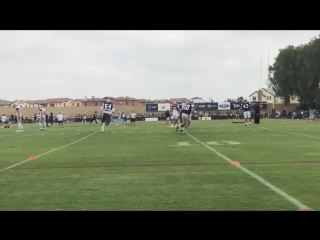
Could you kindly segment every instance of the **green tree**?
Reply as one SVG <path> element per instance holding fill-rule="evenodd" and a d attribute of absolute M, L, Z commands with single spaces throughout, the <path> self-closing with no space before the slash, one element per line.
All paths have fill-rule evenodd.
<path fill-rule="evenodd" d="M 280 49 L 273 65 L 269 67 L 269 76 L 270 74 L 269 88 L 273 89 L 278 96 L 284 97 L 285 103 L 287 106 L 290 101 L 290 96 L 297 96 L 302 107 L 315 107 L 315 103 L 320 103 L 319 85 L 320 79 L 320 38 L 313 38 L 309 43 L 295 47 L 293 46 L 288 46 L 284 49 Z"/>

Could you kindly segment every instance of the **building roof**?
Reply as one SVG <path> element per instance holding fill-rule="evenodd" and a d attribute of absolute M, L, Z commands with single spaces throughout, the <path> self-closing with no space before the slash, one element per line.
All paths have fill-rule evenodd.
<path fill-rule="evenodd" d="M 61 103 L 66 102 L 70 100 L 73 100 L 69 98 L 52 98 L 44 100 L 48 103 Z"/>
<path fill-rule="evenodd" d="M 12 102 L 10 101 L 0 99 L 0 105 L 8 105 Z"/>
<path fill-rule="evenodd" d="M 169 99 L 169 102 L 186 102 L 187 100 L 187 98 L 173 98 Z"/>
<path fill-rule="evenodd" d="M 248 96 L 250 97 L 254 94 L 258 92 L 259 91 L 255 91 Z"/>
<path fill-rule="evenodd" d="M 103 102 L 106 100 L 102 98 L 94 98 L 92 99 L 87 99 L 86 103 L 87 102 Z"/>
<path fill-rule="evenodd" d="M 267 88 L 262 88 L 263 90 L 269 93 L 274 96 L 276 96 L 275 92 L 271 89 Z"/>
<path fill-rule="evenodd" d="M 47 104 L 48 103 L 47 100 L 35 100 L 35 104 Z"/>
<path fill-rule="evenodd" d="M 153 102 L 158 103 L 167 103 L 170 101 L 166 99 L 156 99 L 154 100 L 153 101 Z"/>

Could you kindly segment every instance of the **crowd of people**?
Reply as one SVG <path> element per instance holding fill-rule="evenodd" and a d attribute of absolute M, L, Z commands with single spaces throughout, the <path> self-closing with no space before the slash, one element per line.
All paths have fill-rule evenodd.
<path fill-rule="evenodd" d="M 302 111 L 304 110 L 286 112 L 286 110 L 281 111 L 276 111 L 276 118 L 284 118 L 288 119 L 289 118 L 293 119 L 298 118 L 306 118 L 310 116 L 310 115 L 314 118 L 319 118 L 320 116 L 318 110 L 314 109 L 315 110 Z M 228 116 L 231 118 L 239 114 L 238 110 L 234 111 L 228 111 L 224 112 L 218 111 L 197 111 L 194 115 L 194 117 L 200 117 L 223 116 Z M 10 123 L 14 124 L 17 123 L 17 118 L 14 114 L 8 115 L 3 114 L 0 119 L 0 127 L 9 127 Z M 165 117 L 165 112 L 139 112 L 135 114 L 137 118 L 148 118 Z M 32 122 L 37 124 L 39 117 L 39 113 L 35 113 L 33 116 L 27 117 L 22 116 L 22 123 Z M 85 113 L 83 114 L 78 114 L 74 116 L 70 116 L 64 115 L 64 120 L 79 118 L 83 119 L 84 117 L 88 118 L 92 118 L 94 114 L 89 114 Z M 46 123 L 52 123 L 58 120 L 53 113 L 48 114 L 50 115 L 46 114 Z M 121 112 L 114 117 L 118 117 L 120 113 L 120 115 L 124 120 L 127 114 L 125 112 Z M 270 113 L 263 113 L 263 118 L 269 118 L 273 115 Z M 103 114 L 97 114 L 97 118 L 101 118 Z"/>

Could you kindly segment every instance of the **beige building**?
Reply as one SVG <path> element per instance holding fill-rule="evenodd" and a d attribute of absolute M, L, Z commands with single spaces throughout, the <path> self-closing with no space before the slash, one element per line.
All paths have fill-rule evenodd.
<path fill-rule="evenodd" d="M 0 107 L 10 107 L 11 101 L 8 101 L 0 99 Z"/>
<path fill-rule="evenodd" d="M 34 105 L 35 107 L 39 107 L 40 105 L 44 107 L 77 107 L 84 106 L 84 102 L 80 100 L 75 99 L 63 98 L 51 98 L 53 99 L 40 100 L 36 100 Z"/>
<path fill-rule="evenodd" d="M 271 89 L 266 88 L 262 88 L 262 102 L 272 103 L 277 104 L 283 104 L 284 102 L 284 98 L 279 96 L 276 96 L 275 92 Z M 259 90 L 256 91 L 249 95 L 249 101 L 258 101 L 258 94 Z M 295 104 L 299 103 L 298 97 L 296 97 L 292 96 L 291 98 L 290 96 L 290 104 Z"/>
<path fill-rule="evenodd" d="M 19 99 L 15 100 L 11 102 L 10 103 L 10 107 L 14 107 L 15 104 L 17 104 L 21 107 L 24 108 L 35 107 L 35 102 L 32 100 L 17 100 Z"/>

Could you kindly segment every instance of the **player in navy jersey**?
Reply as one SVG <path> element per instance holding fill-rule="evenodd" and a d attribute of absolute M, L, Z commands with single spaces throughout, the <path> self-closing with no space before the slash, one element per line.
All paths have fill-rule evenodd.
<path fill-rule="evenodd" d="M 96 126 L 98 124 L 97 119 L 97 111 L 95 111 L 95 112 L 92 116 L 92 121 L 91 119 L 90 126 L 95 120 Z"/>
<path fill-rule="evenodd" d="M 104 128 L 106 124 L 108 126 L 110 123 L 112 118 L 111 116 L 112 114 L 115 110 L 114 106 L 110 99 L 107 99 L 105 103 L 104 103 L 100 109 L 102 112 L 103 110 L 102 125 L 102 130 L 104 133 Z"/>
<path fill-rule="evenodd" d="M 243 100 L 245 101 L 240 104 L 241 105 L 240 109 L 243 110 L 243 113 L 245 121 L 245 125 L 246 127 L 248 123 L 251 127 L 251 116 L 250 107 L 250 103 L 245 100 Z"/>
<path fill-rule="evenodd" d="M 191 122 L 191 117 L 194 113 L 194 105 L 192 100 L 190 99 L 188 99 L 188 101 L 180 111 L 181 117 L 182 119 L 182 123 L 176 127 L 176 131 L 178 131 L 180 127 L 180 132 L 183 133 L 185 129 L 186 129 L 190 126 Z"/>

